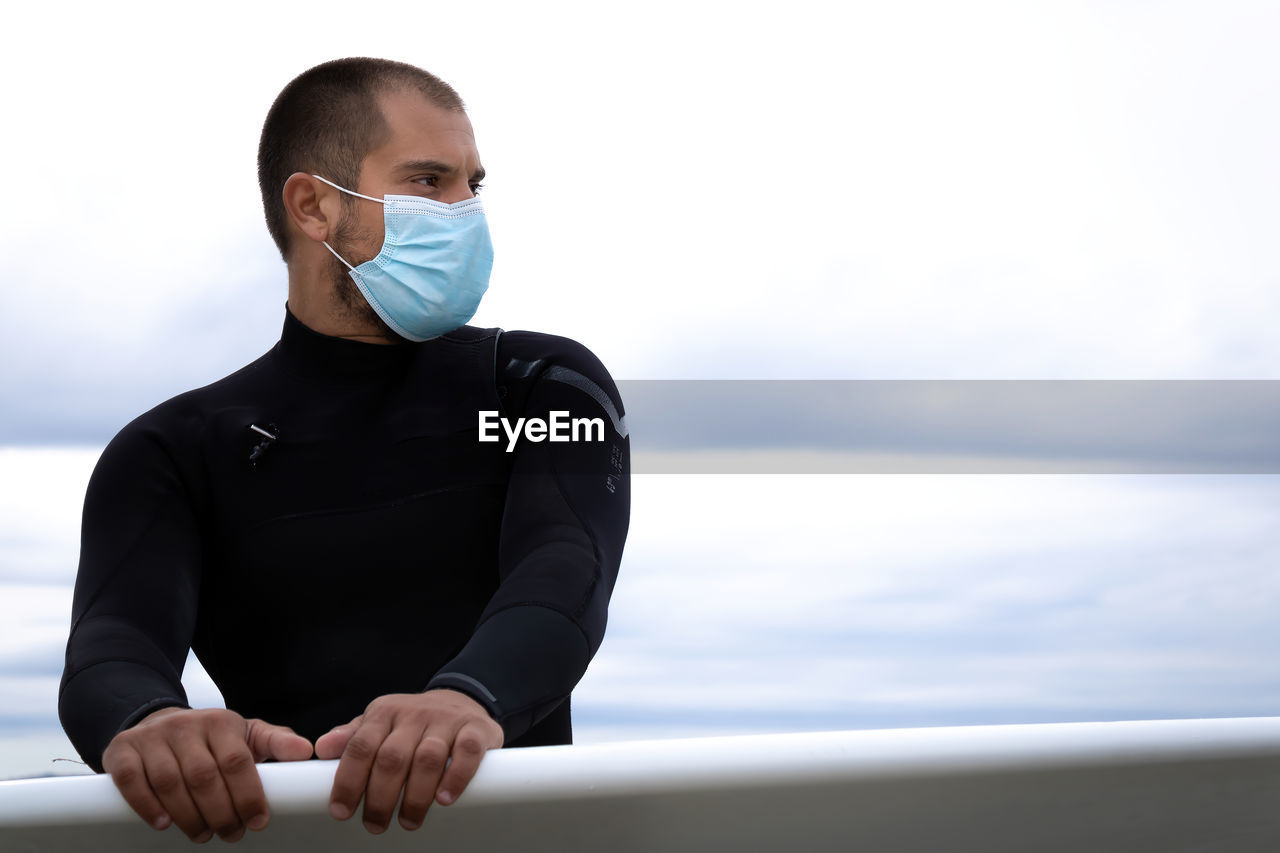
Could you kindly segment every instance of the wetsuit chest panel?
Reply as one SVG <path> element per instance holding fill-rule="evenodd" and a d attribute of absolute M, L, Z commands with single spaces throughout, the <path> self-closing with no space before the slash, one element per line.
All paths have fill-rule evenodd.
<path fill-rule="evenodd" d="M 441 366 L 439 358 L 411 364 L 400 374 L 320 389 L 304 381 L 277 382 L 271 399 L 237 401 L 218 410 L 209 423 L 205 450 L 209 489 L 196 651 L 228 701 L 254 715 L 305 723 L 311 717 L 355 716 L 372 698 L 387 692 L 415 692 L 464 645 L 498 583 L 498 550 L 510 463 L 500 445 L 478 442 L 477 408 L 497 408 L 491 360 L 472 357 Z M 252 466 L 247 458 L 256 439 L 248 424 L 271 425 L 279 437 Z M 346 687 L 336 698 L 335 679 Z"/>
<path fill-rule="evenodd" d="M 607 600 L 619 567 L 629 510 L 627 434 L 617 427 L 625 415 L 610 376 L 590 351 L 567 337 L 466 327 L 424 344 L 382 347 L 318 335 L 287 313 L 281 339 L 267 354 L 217 382 L 171 398 L 126 425 L 104 450 L 87 487 L 81 553 L 58 710 L 71 741 L 96 771 L 110 739 L 154 709 L 187 705 L 180 672 L 192 647 L 235 711 L 289 726 L 311 740 L 358 715 L 379 695 L 439 688 L 468 692 L 502 724 L 507 747 L 571 743 L 569 695 L 603 637 Z M 497 410 L 511 420 L 581 407 L 613 424 L 610 442 L 524 442 L 510 455 L 504 442 L 479 442 L 478 412 Z M 565 370 L 588 382 L 599 394 L 563 380 Z M 275 435 L 266 446 L 255 425 Z"/>

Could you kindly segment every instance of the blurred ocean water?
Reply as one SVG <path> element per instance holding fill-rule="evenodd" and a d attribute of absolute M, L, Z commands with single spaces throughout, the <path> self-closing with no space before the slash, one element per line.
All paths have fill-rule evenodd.
<path fill-rule="evenodd" d="M 680 736 L 967 724 L 1268 715 L 1280 708 L 1280 630 L 1274 617 L 1280 602 L 1280 477 L 1269 475 L 641 475 L 634 477 L 631 531 L 603 646 L 573 696 L 576 742 Z M 54 758 L 76 758 L 56 720 L 56 693 L 69 617 L 83 489 L 99 449 L 0 449 L 0 778 L 80 769 Z M 220 704 L 216 689 L 193 658 L 184 679 L 195 705 Z"/>

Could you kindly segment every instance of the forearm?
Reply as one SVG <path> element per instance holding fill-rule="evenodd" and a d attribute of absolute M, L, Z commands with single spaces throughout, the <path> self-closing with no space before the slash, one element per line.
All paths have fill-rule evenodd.
<path fill-rule="evenodd" d="M 556 365 L 544 368 L 528 392 L 517 391 L 508 396 L 512 415 L 548 419 L 552 413 L 599 422 L 603 432 L 573 441 L 523 442 L 517 450 L 508 490 L 500 546 L 500 582 L 467 646 L 432 678 L 428 688 L 446 687 L 464 692 L 486 707 L 503 728 L 507 744 L 520 737 L 558 708 L 580 680 L 604 638 L 608 605 L 618 572 L 628 525 L 630 501 L 629 442 L 621 400 L 610 377 L 594 355 L 576 343 L 561 341 Z"/>
<path fill-rule="evenodd" d="M 87 490 L 81 540 L 81 556 L 73 599 L 72 620 L 59 696 L 59 715 L 70 740 L 93 770 L 102 772 L 102 754 L 113 737 L 159 707 L 188 705 L 180 679 L 194 627 L 199 581 L 199 544 L 185 492 L 169 456 L 151 431 L 132 425 L 111 442 L 99 461 Z"/>
<path fill-rule="evenodd" d="M 116 735 L 136 724 L 149 714 L 163 707 L 190 707 L 180 682 L 176 685 L 150 667 L 131 661 L 103 661 L 72 674 L 69 668 L 64 675 L 59 694 L 59 716 L 67 736 L 87 764 L 96 772 L 103 772 L 102 753 Z"/>
<path fill-rule="evenodd" d="M 591 502 L 572 499 L 583 487 L 583 475 L 531 476 L 513 487 L 524 495 L 509 501 L 509 508 L 536 507 L 534 513 L 509 512 L 503 550 L 524 555 L 507 572 L 466 647 L 430 681 L 428 688 L 447 687 L 464 692 L 485 706 L 502 727 L 509 744 L 554 711 L 578 683 L 604 638 L 609 600 L 617 576 L 629 509 L 627 479 L 620 478 L 616 487 L 620 500 Z"/>
<path fill-rule="evenodd" d="M 497 612 L 481 625 L 461 653 L 441 669 L 428 685 L 427 689 L 448 688 L 463 692 L 482 704 L 502 727 L 506 743 L 510 743 L 544 718 L 566 698 L 583 675 L 591 658 L 591 643 L 578 624 L 563 614 L 542 605 L 522 605 Z"/>

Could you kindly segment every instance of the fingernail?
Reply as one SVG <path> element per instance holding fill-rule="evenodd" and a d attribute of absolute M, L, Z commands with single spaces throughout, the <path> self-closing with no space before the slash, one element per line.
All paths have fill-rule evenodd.
<path fill-rule="evenodd" d="M 194 843 L 200 844 L 207 843 L 213 836 L 212 830 L 206 830 L 192 839 Z"/>
<path fill-rule="evenodd" d="M 352 812 L 350 808 L 341 803 L 335 802 L 330 804 L 330 811 L 332 816 L 338 820 L 346 820 L 351 817 Z"/>
<path fill-rule="evenodd" d="M 161 815 L 152 821 L 152 826 L 157 830 L 164 830 L 171 824 L 171 820 L 169 816 L 165 815 Z"/>
<path fill-rule="evenodd" d="M 421 826 L 421 822 L 409 820 L 401 817 L 399 821 L 403 829 L 410 831 L 416 830 Z"/>
<path fill-rule="evenodd" d="M 363 824 L 366 830 L 372 834 L 380 834 L 385 831 L 386 827 L 383 827 L 365 820 Z"/>
<path fill-rule="evenodd" d="M 248 828 L 253 831 L 262 831 L 268 824 L 269 820 L 269 816 L 265 814 L 259 814 L 251 819 L 248 823 Z"/>
<path fill-rule="evenodd" d="M 449 805 L 453 800 L 453 795 L 448 790 L 442 790 L 438 792 L 437 799 L 443 805 Z"/>

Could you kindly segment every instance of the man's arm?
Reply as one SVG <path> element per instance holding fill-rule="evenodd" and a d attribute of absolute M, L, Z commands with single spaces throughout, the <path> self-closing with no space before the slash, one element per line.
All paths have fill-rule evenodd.
<path fill-rule="evenodd" d="M 525 405 L 511 415 L 550 421 L 552 412 L 568 412 L 567 418 L 598 419 L 604 429 L 602 439 L 561 442 L 520 440 L 505 508 L 500 553 L 500 586 L 482 614 L 472 639 L 430 682 L 429 687 L 446 687 L 466 693 L 485 706 L 502 726 L 507 743 L 519 737 L 553 711 L 577 684 L 604 638 L 608 604 L 618 572 L 628 526 L 630 502 L 629 437 L 622 404 L 613 381 L 598 360 L 581 345 L 575 345 L 539 373 Z"/>
<path fill-rule="evenodd" d="M 429 681 L 424 694 L 379 698 L 370 707 L 380 719 L 376 726 L 368 725 L 369 713 L 316 742 L 320 758 L 342 756 L 330 802 L 334 816 L 349 817 L 365 794 L 364 821 L 371 831 L 382 831 L 390 821 L 400 790 L 405 793 L 399 821 L 408 829 L 420 825 L 433 798 L 445 805 L 457 799 L 479 765 L 478 742 L 491 749 L 520 736 L 562 703 L 580 679 L 603 638 L 609 600 L 618 571 L 629 520 L 629 443 L 623 410 L 615 385 L 599 361 L 585 348 L 567 339 L 531 336 L 556 342 L 563 350 L 539 369 L 526 394 L 510 408 L 506 416 L 549 419 L 551 411 L 568 411 L 573 418 L 600 418 L 603 440 L 563 442 L 521 440 L 516 446 L 500 541 L 500 584 L 466 646 Z M 497 738 L 484 724 L 501 726 Z M 442 708 L 446 702 L 457 708 L 459 716 Z M 431 722 L 438 706 L 439 724 Z M 408 739 L 398 733 L 411 728 Z"/>
<path fill-rule="evenodd" d="M 609 601 L 617 575 L 630 517 L 629 438 L 622 401 L 608 372 L 591 352 L 576 342 L 552 336 L 527 336 L 555 351 L 533 370 L 527 393 L 509 387 L 510 419 L 522 417 L 550 422 L 555 411 L 563 420 L 585 419 L 600 423 L 600 432 L 582 429 L 567 442 L 519 440 L 505 507 L 500 552 L 500 586 L 486 607 L 471 640 L 428 684 L 464 692 L 486 707 L 503 728 L 507 743 L 521 736 L 566 699 L 603 641 Z M 511 333 L 510 347 L 519 352 L 522 333 Z"/>
<path fill-rule="evenodd" d="M 59 712 L 66 733 L 85 761 L 97 772 L 103 772 L 102 755 L 113 737 L 162 707 L 189 707 L 180 679 L 194 628 L 200 578 L 199 539 L 189 500 L 160 438 L 135 420 L 107 446 L 89 482 L 82 520 L 80 563 L 75 587 L 71 627 L 59 695 Z"/>
<path fill-rule="evenodd" d="M 119 434 L 105 450 L 89 483 L 82 524 L 81 557 L 74 596 L 72 622 L 59 698 L 59 714 L 71 742 L 96 772 L 108 772 L 130 806 L 157 830 L 175 823 L 193 840 L 206 840 L 216 833 L 225 840 L 237 840 L 248 828 L 264 828 L 270 816 L 253 761 L 270 757 L 286 760 L 310 757 L 310 743 L 290 731 L 222 709 L 190 711 L 180 678 L 194 631 L 200 579 L 200 543 L 192 505 L 169 449 L 143 417 Z"/>

